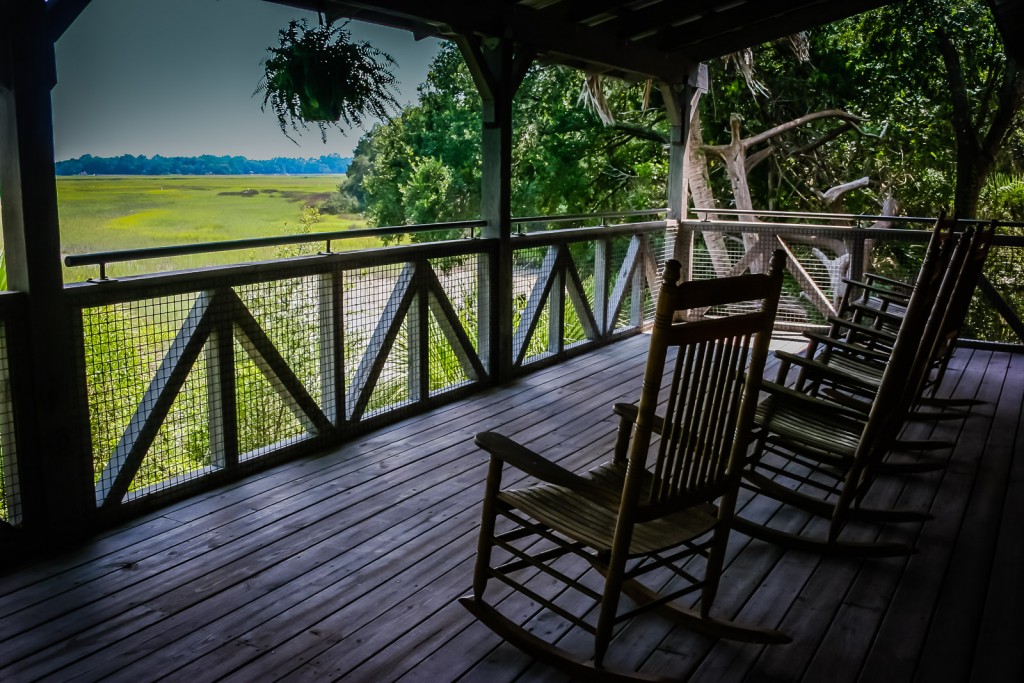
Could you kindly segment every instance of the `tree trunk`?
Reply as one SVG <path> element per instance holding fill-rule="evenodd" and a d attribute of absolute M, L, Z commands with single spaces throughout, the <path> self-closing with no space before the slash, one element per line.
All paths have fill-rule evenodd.
<path fill-rule="evenodd" d="M 711 187 L 707 164 L 703 149 L 704 145 L 698 106 L 694 106 L 692 112 L 687 149 L 687 181 L 694 208 L 718 208 Z M 719 232 L 706 231 L 702 233 L 716 277 L 725 277 L 731 269 L 723 233 Z M 719 221 L 719 216 L 714 213 L 709 213 L 699 217 L 711 221 Z"/>
<path fill-rule="evenodd" d="M 995 158 L 1024 102 L 1024 68 L 1014 57 L 1007 55 L 1005 70 L 992 115 L 986 120 L 974 115 L 959 54 L 949 36 L 943 30 L 937 34 L 939 49 L 946 67 L 953 110 L 952 121 L 956 139 L 957 163 L 954 215 L 960 218 L 976 218 L 981 190 L 995 163 Z"/>

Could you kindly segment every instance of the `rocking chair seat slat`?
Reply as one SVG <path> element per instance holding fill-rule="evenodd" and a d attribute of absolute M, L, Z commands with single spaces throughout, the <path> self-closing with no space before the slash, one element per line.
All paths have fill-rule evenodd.
<path fill-rule="evenodd" d="M 598 549 L 611 551 L 619 512 L 593 502 L 587 498 L 562 487 L 540 484 L 526 489 L 504 490 L 498 494 L 498 498 L 548 526 L 554 528 L 576 540 Z M 634 525 L 629 553 L 634 556 L 654 553 L 683 544 L 712 530 L 717 522 L 715 507 L 710 505 L 686 508 L 679 512 Z"/>
<path fill-rule="evenodd" d="M 791 400 L 780 401 L 770 396 L 760 403 L 755 414 L 755 424 L 778 436 L 814 449 L 818 452 L 844 459 L 852 458 L 856 451 L 865 425 L 864 421 L 852 419 L 837 411 L 831 410 L 820 401 L 818 406 L 809 405 L 803 402 L 797 403 Z"/>

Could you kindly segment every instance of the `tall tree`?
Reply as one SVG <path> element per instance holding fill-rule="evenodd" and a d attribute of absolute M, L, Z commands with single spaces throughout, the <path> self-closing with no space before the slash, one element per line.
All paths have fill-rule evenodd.
<path fill-rule="evenodd" d="M 884 111 L 911 145 L 906 151 L 918 154 L 930 152 L 954 166 L 953 199 L 955 213 L 962 217 L 976 217 L 984 184 L 993 172 L 1019 166 L 1023 160 L 1007 156 L 1007 145 L 1024 124 L 1024 65 L 1006 53 L 987 4 L 976 0 L 912 0 L 851 20 L 852 28 L 863 36 L 863 42 L 851 41 L 866 73 L 875 96 L 864 103 L 872 109 Z M 940 149 L 915 143 L 929 130 L 933 130 Z"/>

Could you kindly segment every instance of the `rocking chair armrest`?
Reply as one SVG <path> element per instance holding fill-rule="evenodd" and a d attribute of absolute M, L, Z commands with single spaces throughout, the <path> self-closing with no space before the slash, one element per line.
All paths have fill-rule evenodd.
<path fill-rule="evenodd" d="M 637 405 L 632 403 L 616 403 L 613 407 L 613 412 L 617 415 L 629 422 L 635 424 L 638 414 L 639 409 Z M 652 421 L 652 432 L 659 434 L 663 433 L 664 427 L 664 420 L 662 417 L 655 415 Z"/>
<path fill-rule="evenodd" d="M 761 383 L 761 390 L 784 400 L 794 402 L 812 409 L 825 410 L 842 417 L 860 422 L 864 420 L 865 416 L 863 412 L 847 406 L 825 399 L 809 395 L 773 382 L 766 380 Z"/>
<path fill-rule="evenodd" d="M 838 349 L 856 355 L 861 355 L 867 358 L 883 362 L 887 362 L 892 353 L 859 344 L 832 337 L 826 334 L 811 332 L 804 332 L 804 336 L 810 340 L 814 341 L 816 346 L 822 346 L 834 349 Z M 777 355 L 782 352 L 776 351 Z"/>
<path fill-rule="evenodd" d="M 875 273 L 864 273 L 864 280 L 866 283 L 873 284 L 876 282 L 882 282 L 892 287 L 904 290 L 908 292 L 913 291 L 914 285 L 910 283 Z"/>
<path fill-rule="evenodd" d="M 854 385 L 857 389 L 877 390 L 877 385 L 865 380 L 861 377 L 831 366 L 818 360 L 776 349 L 775 354 L 788 368 L 795 365 L 819 377 L 842 384 Z"/>
<path fill-rule="evenodd" d="M 874 337 L 884 342 L 891 344 L 895 342 L 897 335 L 881 329 L 842 318 L 830 316 L 826 319 L 830 325 L 845 328 L 862 335 Z"/>
<path fill-rule="evenodd" d="M 489 431 L 477 433 L 475 441 L 478 446 L 489 453 L 493 457 L 545 482 L 583 493 L 598 489 L 592 482 L 560 466 L 528 448 L 501 434 Z"/>
<path fill-rule="evenodd" d="M 902 291 L 892 288 L 897 286 L 894 281 L 889 281 L 889 285 L 883 286 L 869 280 L 860 281 L 848 278 L 843 278 L 843 282 L 849 287 L 855 287 L 882 296 L 886 296 L 901 300 L 905 303 L 910 297 L 911 288 L 905 284 L 900 288 L 906 287 L 907 291 Z"/>
<path fill-rule="evenodd" d="M 854 302 L 849 305 L 849 309 L 865 316 L 870 316 L 883 319 L 888 322 L 897 325 L 901 324 L 904 318 L 904 314 L 858 302 Z M 905 305 L 905 302 L 901 302 L 900 305 Z"/>

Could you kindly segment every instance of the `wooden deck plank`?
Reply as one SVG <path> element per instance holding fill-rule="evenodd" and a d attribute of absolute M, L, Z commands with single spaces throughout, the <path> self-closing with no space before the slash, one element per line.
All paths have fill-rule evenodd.
<path fill-rule="evenodd" d="M 603 412 L 594 408 L 605 406 L 613 397 L 617 397 L 620 390 L 615 389 L 610 396 L 600 392 L 593 393 L 591 399 L 579 402 L 570 409 L 562 412 L 563 418 L 577 417 L 591 422 L 604 420 Z M 477 482 L 483 477 L 479 470 L 484 461 L 478 452 L 469 445 L 470 437 L 464 434 L 462 440 L 471 456 L 467 461 L 473 471 L 464 482 L 461 477 L 448 481 L 454 492 L 462 491 L 472 483 Z M 315 653 L 308 651 L 294 652 L 295 643 L 290 643 L 283 650 L 298 661 L 312 657 Z M 251 646 L 265 650 L 274 649 L 275 653 L 282 655 L 282 646 L 271 643 L 257 643 L 247 640 Z M 530 405 L 521 417 L 530 417 L 544 412 L 544 405 Z M 288 631 L 287 627 L 283 629 L 273 620 L 265 625 L 268 632 L 275 634 Z M 570 421 L 569 426 L 573 432 L 584 434 L 592 433 L 587 424 L 576 428 Z M 316 624 L 315 628 L 318 632 L 331 633 L 330 628 L 323 624 Z M 475 501 L 469 499 L 464 505 L 468 505 L 474 516 L 477 514 Z M 579 381 L 582 386 L 574 388 L 583 389 L 590 386 L 592 377 Z M 338 606 L 321 603 L 320 610 L 336 610 Z M 515 433 L 520 436 L 527 434 L 530 427 L 528 424 Z M 522 418 L 518 417 L 505 423 L 506 427 L 522 422 Z M 453 473 L 453 468 L 451 464 L 443 469 L 449 478 Z M 468 557 L 472 554 L 472 545 L 467 543 L 464 555 Z M 223 667 L 224 658 L 213 654 L 213 658 Z M 574 451 L 579 444 L 567 443 L 569 450 Z M 309 646 L 315 650 L 317 642 Z M 347 625 L 351 630 L 354 626 L 349 622 Z M 508 419 L 510 415 L 506 413 L 503 419 Z M 267 673 L 261 666 L 260 673 Z M 285 661 L 289 657 L 280 657 Z M 421 491 L 424 495 L 429 492 Z M 252 638 L 251 634 L 245 638 Z M 437 497 L 431 495 L 430 499 Z M 245 675 L 243 670 L 240 675 Z"/>
<path fill-rule="evenodd" d="M 134 546 L 129 546 L 125 553 L 107 557 L 104 563 L 90 565 L 91 576 L 75 570 L 66 580 L 69 587 L 96 593 L 94 587 L 84 585 L 84 581 L 95 576 L 104 578 L 124 567 L 138 567 L 145 563 L 153 573 L 163 568 L 146 563 L 150 547 L 160 551 L 177 543 L 202 538 L 208 541 L 210 532 L 216 533 L 209 523 L 220 516 L 233 520 L 237 512 L 223 505 L 224 498 L 230 500 L 229 505 L 281 515 L 272 505 L 309 487 L 310 478 L 329 471 L 335 478 L 348 477 L 347 484 L 353 486 L 352 472 L 359 470 L 362 476 L 369 471 L 373 477 L 383 475 L 381 461 L 367 462 L 361 459 L 374 449 L 393 458 L 400 445 L 438 448 L 437 443 L 431 443 L 421 421 L 409 421 L 413 424 L 403 431 L 402 425 L 391 433 L 400 438 L 376 442 L 372 439 L 357 443 L 345 451 L 350 460 L 340 469 L 337 462 L 307 461 L 317 463 L 310 473 L 301 472 L 302 476 L 291 478 L 299 468 L 291 466 L 275 471 L 271 476 L 256 477 L 254 485 L 233 488 L 218 497 L 213 505 L 194 504 L 186 515 L 179 509 L 172 509 L 165 513 L 188 524 L 166 535 L 153 536 Z M 51 598 L 55 587 L 62 588 L 65 584 L 48 582 L 39 585 L 35 593 L 26 598 L 14 593 L 9 593 L 3 604 L 11 612 L 32 604 L 41 597 Z M 557 399 L 557 393 L 544 392 L 530 402 L 501 412 L 503 419 L 518 415 L 532 415 L 546 403 Z M 453 432 L 461 423 L 439 421 L 445 427 L 437 432 L 446 443 L 465 442 L 466 434 Z M 36 615 L 43 621 L 53 615 L 36 611 Z M 317 501 L 300 500 L 300 507 L 308 507 Z M 556 382 L 560 373 L 545 373 Z M 582 389 L 593 379 L 588 377 L 581 381 Z M 143 577 L 135 575 L 131 582 L 138 583 Z M 4 635 L 2 629 L 4 624 L 0 623 L 0 638 Z M 179 554 L 176 558 L 181 562 L 186 558 Z M 475 426 L 479 423 L 470 421 L 465 424 Z M 542 385 L 536 377 L 533 384 Z M 69 596 L 70 601 L 76 600 L 76 596 Z"/>
<path fill-rule="evenodd" d="M 0 609 L 1 617 L 50 597 L 64 587 L 73 588 L 92 578 L 106 575 L 120 567 L 137 563 L 146 556 L 148 545 L 161 550 L 179 539 L 183 542 L 208 532 L 210 520 L 220 517 L 231 518 L 230 506 L 243 505 L 268 506 L 275 494 L 294 495 L 285 485 L 302 488 L 308 476 L 317 476 L 318 472 L 337 467 L 337 463 L 319 459 L 307 459 L 275 469 L 271 474 L 258 476 L 238 485 L 226 487 L 218 495 L 199 498 L 176 505 L 103 536 L 72 557 L 38 565 L 35 572 L 12 573 L 0 579 L 0 589 L 7 597 Z M 479 413 L 488 411 L 495 400 L 514 401 L 516 395 L 531 388 L 558 382 L 567 373 L 588 366 L 591 361 L 585 356 L 573 362 L 554 366 L 534 375 L 499 398 L 499 394 L 484 395 L 471 402 L 463 401 L 441 409 L 432 415 L 435 425 L 424 425 L 422 419 L 408 420 L 388 430 L 387 437 L 370 437 L 347 451 L 353 457 L 369 458 L 373 451 L 399 443 L 401 439 L 420 445 L 430 440 L 434 432 L 447 437 L 457 424 L 447 417 L 453 415 L 469 426 Z M 58 571 L 67 573 L 69 577 L 65 583 L 48 581 Z M 92 575 L 86 575 L 77 568 L 88 564 Z M 158 526 L 175 537 L 157 535 Z M 48 580 L 34 592 L 28 586 Z M 184 527 L 174 522 L 197 522 L 202 522 Z M 518 409 L 528 413 L 528 408 L 520 403 Z M 107 558 L 102 564 L 94 562 L 101 557 Z M 143 535 L 140 544 L 139 529 Z"/>
<path fill-rule="evenodd" d="M 885 616 L 877 632 L 875 644 L 865 658 L 860 680 L 912 680 L 921 661 L 922 652 L 937 600 L 956 539 L 961 532 L 961 519 L 973 488 L 976 469 L 973 461 L 986 438 L 977 436 L 976 430 L 991 428 L 992 422 L 984 416 L 992 414 L 990 405 L 972 409 L 972 415 L 967 420 L 937 424 L 935 432 L 937 438 L 955 438 L 957 442 L 946 469 L 942 472 L 931 510 L 935 518 L 925 523 L 917 543 L 922 552 L 909 558 L 899 585 L 892 598 Z M 995 399 L 991 389 L 992 381 L 985 382 L 994 355 L 989 352 L 976 351 L 968 354 L 971 360 L 950 393 L 958 397 Z M 994 365 L 991 369 L 1001 384 L 1004 375 Z"/>
<path fill-rule="evenodd" d="M 0 575 L 0 677 L 4 680 L 260 680 L 547 681 L 563 683 L 569 678 L 504 644 L 453 601 L 469 589 L 485 460 L 471 438 L 480 428 L 500 430 L 577 470 L 607 458 L 615 438 L 611 402 L 636 398 L 647 340 L 639 336 L 538 371 L 505 388 L 495 389 L 365 435 L 337 451 L 288 463 L 202 496 L 190 498 L 106 532 L 78 550 Z M 841 561 L 781 550 L 734 534 L 716 610 L 719 614 L 789 632 L 797 640 L 788 646 L 751 646 L 707 639 L 654 619 L 621 632 L 608 658 L 614 662 L 700 681 L 908 681 L 947 672 L 950 657 L 965 680 L 1017 681 L 1024 669 L 1019 643 L 1024 636 L 1024 456 L 1015 457 L 1024 442 L 1024 355 L 959 350 L 940 394 L 990 399 L 966 420 L 914 424 L 907 435 L 960 439 L 944 472 L 896 478 L 871 490 L 878 502 L 931 509 L 937 517 L 917 529 L 883 530 L 881 538 L 917 537 L 919 555 L 880 561 Z M 763 499 L 744 495 L 745 514 L 796 529 L 823 524 Z M 528 602 L 513 596 L 508 603 L 541 629 L 560 628 Z M 586 649 L 588 641 L 575 629 L 566 631 L 565 641 Z M 975 583 L 975 590 L 953 590 L 963 582 Z M 852 533 L 878 534 L 867 526 Z"/>
<path fill-rule="evenodd" d="M 1005 500 L 1007 484 L 1012 465 L 1013 433 L 1006 429 L 981 429 L 980 421 L 969 421 L 963 439 L 984 445 L 976 459 L 977 472 L 953 551 L 952 559 L 939 595 L 918 673 L 926 680 L 946 675 L 949 680 L 966 680 L 970 672 L 987 593 L 1003 507 L 991 502 Z M 1011 424 L 1019 413 L 1017 407 L 1024 396 L 1019 390 L 1020 386 L 992 380 L 978 396 L 992 401 L 990 409 L 994 410 L 994 424 Z M 1008 364 L 991 362 L 986 377 L 993 379 L 1007 376 Z M 1008 392 L 1007 401 L 1000 400 L 1002 392 Z"/>
<path fill-rule="evenodd" d="M 1024 633 L 1024 610 L 1020 609 L 1024 601 L 1024 563 L 1024 458 L 1018 456 L 1024 451 L 1023 427 L 1024 416 L 1024 384 L 1007 382 L 1007 395 L 1000 396 L 1000 406 L 1008 405 L 1003 417 L 1007 426 L 1016 418 L 1016 430 L 1004 429 L 1001 438 L 1018 457 L 1013 459 L 1007 480 L 1008 488 L 1005 499 L 1005 505 L 1000 516 L 999 531 L 983 616 L 978 631 L 977 644 L 970 676 L 971 681 L 1024 680 L 1024 651 L 1021 647 L 1020 635 Z M 1020 377 L 1024 372 L 1024 354 L 1011 357 L 1007 377 Z M 1015 415 L 1012 409 L 1016 402 L 1017 408 Z"/>

